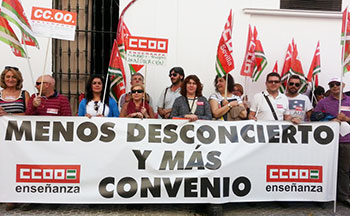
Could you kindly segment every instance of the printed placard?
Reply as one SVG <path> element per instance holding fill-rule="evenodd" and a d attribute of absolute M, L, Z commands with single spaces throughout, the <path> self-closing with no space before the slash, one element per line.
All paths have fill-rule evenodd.
<path fill-rule="evenodd" d="M 59 10 L 54 9 L 37 7 L 33 7 L 32 9 L 31 22 L 33 30 L 37 35 L 45 37 L 49 37 L 58 39 L 74 41 L 75 36 L 75 32 L 77 21 L 77 13 Z"/>

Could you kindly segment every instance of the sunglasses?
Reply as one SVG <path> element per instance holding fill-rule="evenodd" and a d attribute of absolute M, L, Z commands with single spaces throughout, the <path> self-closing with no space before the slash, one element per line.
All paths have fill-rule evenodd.
<path fill-rule="evenodd" d="M 177 73 L 173 73 L 169 74 L 169 77 L 175 77 L 179 74 Z"/>
<path fill-rule="evenodd" d="M 329 87 L 332 88 L 335 86 L 340 86 L 341 83 L 340 82 L 336 82 L 335 83 L 331 83 L 330 82 Z"/>
<path fill-rule="evenodd" d="M 291 86 L 299 87 L 301 84 L 299 83 L 289 82 L 288 85 Z"/>
<path fill-rule="evenodd" d="M 19 69 L 17 67 L 9 66 L 5 66 L 5 69 L 12 69 L 18 71 Z"/>
<path fill-rule="evenodd" d="M 137 93 L 144 93 L 144 90 L 140 89 L 141 90 L 132 90 L 131 92 L 132 94 Z"/>
<path fill-rule="evenodd" d="M 48 83 L 46 82 L 36 82 L 36 85 L 41 85 L 43 83 Z"/>
<path fill-rule="evenodd" d="M 98 101 L 94 101 L 94 110 L 97 112 L 99 108 Z"/>
<path fill-rule="evenodd" d="M 272 84 L 276 84 L 280 83 L 280 81 L 274 80 L 271 80 L 267 81 L 267 83 Z"/>

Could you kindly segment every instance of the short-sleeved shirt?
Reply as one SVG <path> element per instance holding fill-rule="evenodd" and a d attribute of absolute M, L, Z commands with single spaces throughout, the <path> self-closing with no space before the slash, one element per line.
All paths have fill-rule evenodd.
<path fill-rule="evenodd" d="M 168 87 L 164 90 L 163 90 L 160 96 L 157 104 L 157 108 L 167 109 L 171 109 L 174 103 L 175 99 L 182 95 L 180 94 L 181 88 L 178 88 L 174 91 L 171 90 L 171 87 Z"/>
<path fill-rule="evenodd" d="M 219 109 L 222 105 L 222 100 L 223 102 L 224 98 L 220 93 L 216 92 L 212 94 L 209 97 L 209 101 L 211 100 L 215 100 L 219 105 Z M 228 102 L 229 101 L 233 101 L 235 100 L 239 103 L 237 104 L 241 104 L 243 103 L 241 97 L 237 96 L 233 94 L 229 97 L 227 97 Z M 227 113 L 223 115 L 220 119 L 223 120 L 227 120 Z"/>
<path fill-rule="evenodd" d="M 257 112 L 257 119 L 260 120 L 268 121 L 275 120 L 272 111 L 265 98 L 264 95 L 268 96 L 275 111 L 277 116 L 278 120 L 284 120 L 284 115 L 288 115 L 290 114 L 289 109 L 289 104 L 288 99 L 284 94 L 278 93 L 277 97 L 275 98 L 272 96 L 265 90 L 262 94 L 261 92 L 256 94 L 251 102 L 251 106 L 250 110 L 254 112 Z"/>
<path fill-rule="evenodd" d="M 294 117 L 300 118 L 301 120 L 305 120 L 307 112 L 313 109 L 313 107 L 311 103 L 309 98 L 305 95 L 299 94 L 295 97 L 287 97 L 289 101 L 289 108 L 291 116 Z"/>
<path fill-rule="evenodd" d="M 321 112 L 331 114 L 329 115 L 337 116 L 339 111 L 339 100 L 338 100 L 332 95 L 329 96 L 319 101 L 314 111 L 317 112 Z M 350 97 L 345 95 L 341 102 L 341 105 L 344 109 L 340 111 L 342 112 L 348 117 L 350 117 L 350 111 L 346 111 L 350 106 Z M 348 134 L 344 136 L 339 135 L 339 142 L 342 143 L 350 143 L 350 134 Z"/>

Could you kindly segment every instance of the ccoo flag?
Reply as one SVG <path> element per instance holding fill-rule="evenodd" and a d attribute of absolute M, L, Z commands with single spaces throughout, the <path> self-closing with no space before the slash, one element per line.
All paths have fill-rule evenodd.
<path fill-rule="evenodd" d="M 318 85 L 318 75 L 321 71 L 320 62 L 320 46 L 319 41 L 318 41 L 315 52 L 313 58 L 312 63 L 311 63 L 307 78 L 308 82 L 311 82 L 312 84 L 312 86 L 317 87 Z"/>
<path fill-rule="evenodd" d="M 343 11 L 342 20 L 341 39 L 341 45 L 343 46 L 342 51 L 342 59 L 343 73 L 349 72 L 350 70 L 350 21 L 349 23 L 350 17 L 347 8 Z"/>
<path fill-rule="evenodd" d="M 22 57 L 26 57 L 26 54 L 21 45 L 17 37 L 14 32 L 10 26 L 8 22 L 4 17 L 0 16 L 0 41 L 1 41 L 9 45 L 10 45 L 11 49 L 15 56 Z"/>
<path fill-rule="evenodd" d="M 246 51 L 240 74 L 240 75 L 245 76 L 252 77 L 253 72 L 255 63 L 255 43 L 252 32 L 251 26 L 249 24 L 248 35 Z"/>
<path fill-rule="evenodd" d="M 232 55 L 233 50 L 232 43 L 232 33 L 233 29 L 232 14 L 232 10 L 230 10 L 230 13 L 227 21 L 224 27 L 224 31 L 222 33 L 219 43 L 217 51 L 216 64 L 216 70 L 219 77 L 223 77 L 234 69 L 234 61 Z"/>
<path fill-rule="evenodd" d="M 255 57 L 255 65 L 254 70 L 252 76 L 252 80 L 256 82 L 265 68 L 267 64 L 267 62 L 265 54 L 260 40 L 258 40 L 257 36 L 258 34 L 255 26 L 254 28 L 254 33 L 253 35 L 255 43 L 255 49 L 254 53 Z"/>

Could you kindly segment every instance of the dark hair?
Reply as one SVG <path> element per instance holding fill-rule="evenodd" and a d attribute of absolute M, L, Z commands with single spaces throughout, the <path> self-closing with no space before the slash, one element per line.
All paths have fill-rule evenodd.
<path fill-rule="evenodd" d="M 105 82 L 103 76 L 96 74 L 91 76 L 86 84 L 85 95 L 85 97 L 88 103 L 90 101 L 93 99 L 92 84 L 93 80 L 97 78 L 101 80 L 102 84 L 101 99 L 102 100 L 103 98 L 105 86 Z M 109 105 L 109 95 L 110 94 L 106 93 L 105 98 L 105 104 Z"/>
<path fill-rule="evenodd" d="M 317 86 L 314 90 L 314 95 L 321 95 L 325 94 L 325 89 L 321 86 Z"/>
<path fill-rule="evenodd" d="M 300 76 L 296 75 L 292 75 L 292 77 L 291 75 L 288 81 L 288 83 L 290 79 L 298 79 L 301 83 L 301 79 Z"/>
<path fill-rule="evenodd" d="M 227 91 L 231 93 L 234 91 L 234 83 L 235 85 L 233 77 L 229 74 L 228 75 L 228 80 L 227 87 Z M 219 92 L 217 86 L 218 79 L 220 78 L 224 78 L 226 82 L 226 76 L 220 77 L 217 74 L 214 81 L 215 91 L 218 92 Z"/>
<path fill-rule="evenodd" d="M 196 75 L 190 75 L 186 77 L 183 82 L 181 86 L 181 90 L 180 92 L 182 96 L 187 97 L 187 91 L 186 86 L 188 82 L 192 79 L 197 85 L 196 93 L 196 97 L 198 97 L 202 96 L 202 85 L 199 79 Z"/>
<path fill-rule="evenodd" d="M 278 73 L 274 72 L 269 73 L 266 77 L 266 83 L 269 79 L 269 77 L 278 77 L 279 79 L 279 81 L 281 81 L 281 77 Z"/>
<path fill-rule="evenodd" d="M 183 68 L 179 67 L 174 67 L 170 69 L 169 74 L 170 75 L 173 70 L 174 72 L 179 74 L 179 75 L 183 76 L 181 80 L 183 81 L 185 77 L 184 71 Z"/>

